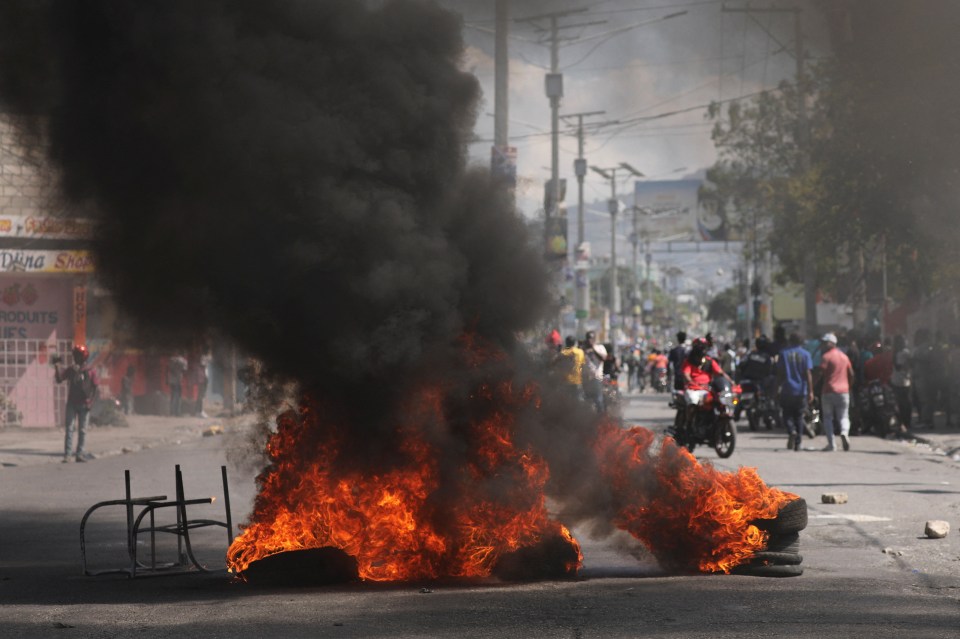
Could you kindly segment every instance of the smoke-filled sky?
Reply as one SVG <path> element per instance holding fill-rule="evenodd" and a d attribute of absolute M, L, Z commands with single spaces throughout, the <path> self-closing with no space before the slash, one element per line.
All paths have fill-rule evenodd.
<path fill-rule="evenodd" d="M 543 181 L 550 176 L 550 108 L 544 93 L 544 76 L 549 66 L 549 48 L 533 43 L 540 36 L 529 23 L 516 23 L 515 19 L 574 8 L 588 8 L 587 12 L 562 18 L 560 24 L 607 21 L 603 24 L 563 32 L 572 37 L 589 37 L 686 10 L 687 14 L 638 27 L 615 35 L 566 45 L 560 49 L 560 66 L 566 88 L 560 113 L 607 111 L 592 121 L 617 120 L 625 123 L 590 132 L 585 149 L 589 162 L 601 166 L 615 166 L 625 160 L 653 179 L 675 179 L 708 167 L 716 156 L 703 108 L 693 108 L 771 88 L 795 73 L 793 14 L 759 14 L 755 16 L 722 12 L 723 1 L 659 0 L 542 1 L 516 0 L 511 4 L 510 143 L 518 147 L 520 182 L 518 200 L 525 214 L 533 216 L 542 204 Z M 475 131 L 479 140 L 471 146 L 471 157 L 481 163 L 488 162 L 493 135 L 493 106 L 494 84 L 493 52 L 494 0 L 443 0 L 443 4 L 464 14 L 469 68 L 479 77 L 484 94 L 484 106 Z M 824 41 L 819 14 L 803 0 L 806 45 L 812 55 L 821 55 Z M 572 183 L 577 144 L 573 135 L 561 137 L 560 174 Z M 609 187 L 599 176 L 589 174 L 586 187 L 586 201 L 608 198 Z M 649 121 L 636 119 L 688 109 L 685 113 Z M 606 221 L 600 217 L 587 223 L 601 225 Z M 792 6 L 798 3 L 778 2 L 772 6 Z M 575 192 L 569 193 L 567 202 L 575 202 Z M 630 191 L 629 183 L 620 190 Z"/>
<path fill-rule="evenodd" d="M 336 404 L 356 412 L 387 413 L 406 382 L 458 336 L 469 330 L 508 348 L 516 332 L 537 323 L 547 294 L 539 252 L 530 245 L 503 189 L 493 188 L 484 172 L 467 172 L 464 156 L 480 94 L 476 78 L 460 69 L 463 46 L 457 17 L 429 3 L 401 0 L 370 9 L 352 0 L 261 2 L 257 0 L 44 2 L 31 0 L 0 5 L 0 96 L 9 110 L 41 116 L 68 205 L 100 221 L 96 244 L 99 274 L 131 313 L 143 321 L 180 333 L 215 327 L 234 338 L 248 352 Z"/>

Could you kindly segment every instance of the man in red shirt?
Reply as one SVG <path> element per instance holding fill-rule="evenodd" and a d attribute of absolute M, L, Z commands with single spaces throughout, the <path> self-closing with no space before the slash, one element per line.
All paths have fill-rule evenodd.
<path fill-rule="evenodd" d="M 889 343 L 885 343 L 874 351 L 875 355 L 864 363 L 864 381 L 869 382 L 875 380 L 880 381 L 884 386 L 891 386 L 891 378 L 894 368 L 893 353 Z"/>
<path fill-rule="evenodd" d="M 821 401 L 823 425 L 828 441 L 825 451 L 835 451 L 835 426 L 839 421 L 841 442 L 845 451 L 849 451 L 849 439 L 850 421 L 849 417 L 850 393 L 854 380 L 854 371 L 849 358 L 837 346 L 837 337 L 832 333 L 828 333 L 821 338 L 823 349 L 820 366 L 822 383 Z"/>

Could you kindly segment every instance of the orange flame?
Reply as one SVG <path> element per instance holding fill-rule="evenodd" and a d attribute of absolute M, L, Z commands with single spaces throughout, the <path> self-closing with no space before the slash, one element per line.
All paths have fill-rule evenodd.
<path fill-rule="evenodd" d="M 365 463 L 365 470 L 351 469 L 344 455 L 348 426 L 336 423 L 310 398 L 277 418 L 278 429 L 266 446 L 271 465 L 258 477 L 259 491 L 251 521 L 228 549 L 227 563 L 233 573 L 243 573 L 254 561 L 286 551 L 334 547 L 356 558 L 361 579 L 380 581 L 444 577 L 483 577 L 491 574 L 505 555 L 555 539 L 569 546 L 577 560 L 564 563 L 565 574 L 575 574 L 582 562 L 581 548 L 565 526 L 549 517 L 545 503 L 545 490 L 550 474 L 546 459 L 529 445 L 518 444 L 519 417 L 539 414 L 540 398 L 534 385 L 515 387 L 510 381 L 491 381 L 475 384 L 468 396 L 457 399 L 470 405 L 467 411 L 451 408 L 452 384 L 425 386 L 414 394 L 392 428 L 400 450 L 388 463 Z M 698 462 L 689 452 L 665 438 L 660 446 L 652 431 L 602 423 L 594 441 L 601 483 L 609 492 L 613 522 L 643 542 L 666 569 L 682 571 L 727 572 L 763 548 L 768 537 L 750 522 L 775 517 L 780 507 L 796 496 L 766 486 L 753 468 L 725 474 Z M 471 337 L 464 337 L 462 365 L 468 369 L 503 364 L 506 356 Z M 455 464 L 445 457 L 454 441 L 459 451 Z"/>
<path fill-rule="evenodd" d="M 765 547 L 768 535 L 750 523 L 755 520 L 775 518 L 781 506 L 798 497 L 775 488 L 768 488 L 753 468 L 741 468 L 735 473 L 720 472 L 711 466 L 699 463 L 685 448 L 676 446 L 671 438 L 664 439 L 659 450 L 654 450 L 655 437 L 651 431 L 637 427 L 625 430 L 608 425 L 600 430 L 596 450 L 618 506 L 614 524 L 630 533 L 645 544 L 664 567 L 677 571 L 728 572 Z"/>
<path fill-rule="evenodd" d="M 272 464 L 259 479 L 260 489 L 251 523 L 228 550 L 228 567 L 239 574 L 256 560 L 284 551 L 333 546 L 357 558 L 361 578 L 375 581 L 441 577 L 480 577 L 489 575 L 502 555 L 558 535 L 569 541 L 579 554 L 579 546 L 566 528 L 548 517 L 543 489 L 549 477 L 546 462 L 532 451 L 513 444 L 513 420 L 519 404 L 530 402 L 535 396 L 527 390 L 515 395 L 509 384 L 481 387 L 477 393 L 498 409 L 486 419 L 469 425 L 470 462 L 454 471 L 440 469 L 438 450 L 427 441 L 426 424 L 445 424 L 440 391 L 424 389 L 411 405 L 427 408 L 409 412 L 415 418 L 400 426 L 403 461 L 381 473 L 335 472 L 339 442 L 335 434 L 326 435 L 307 460 L 301 451 L 306 432 L 336 432 L 336 428 L 325 428 L 317 408 L 305 401 L 298 412 L 289 411 L 278 418 L 278 430 L 267 445 Z M 437 499 L 440 489 L 456 494 L 456 498 Z M 567 571 L 575 574 L 579 561 Z"/>

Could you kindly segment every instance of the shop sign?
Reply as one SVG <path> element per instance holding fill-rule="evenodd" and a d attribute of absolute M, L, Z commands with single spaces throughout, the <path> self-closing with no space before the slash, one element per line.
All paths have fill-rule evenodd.
<path fill-rule="evenodd" d="M 93 257 L 89 251 L 81 250 L 46 251 L 40 250 L 0 250 L 0 271 L 7 272 L 34 273 L 90 273 L 94 271 Z"/>
<path fill-rule="evenodd" d="M 50 216 L 32 216 L 0 215 L 0 237 L 26 237 L 38 239 L 90 239 L 93 235 L 94 224 L 92 220 L 80 218 L 65 218 Z"/>

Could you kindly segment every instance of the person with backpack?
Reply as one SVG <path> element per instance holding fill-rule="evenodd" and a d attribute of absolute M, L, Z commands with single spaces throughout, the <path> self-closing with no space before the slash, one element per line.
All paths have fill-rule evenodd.
<path fill-rule="evenodd" d="M 75 424 L 78 431 L 76 451 L 74 457 L 77 462 L 86 462 L 93 458 L 84 449 L 87 420 L 92 405 L 98 394 L 98 379 L 94 369 L 86 365 L 89 353 L 84 345 L 75 345 L 72 351 L 73 362 L 69 367 L 63 367 L 59 358 L 54 361 L 56 383 L 68 382 L 68 391 L 65 412 L 65 449 L 63 463 L 70 462 L 74 428 Z"/>

